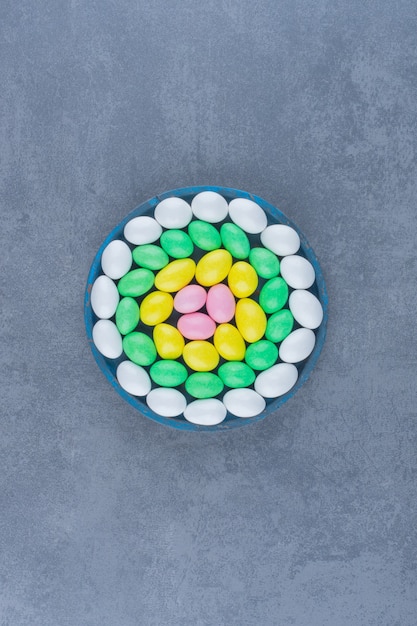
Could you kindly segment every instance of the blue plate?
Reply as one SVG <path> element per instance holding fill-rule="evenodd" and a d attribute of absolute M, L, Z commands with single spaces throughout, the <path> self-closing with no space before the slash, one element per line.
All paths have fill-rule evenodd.
<path fill-rule="evenodd" d="M 144 416 L 167 426 L 187 431 L 225 431 L 254 423 L 277 411 L 284 403 L 288 401 L 307 380 L 318 359 L 325 340 L 328 311 L 328 299 L 322 271 L 315 255 L 306 238 L 296 225 L 279 210 L 261 198 L 243 191 L 230 188 L 211 186 L 198 186 L 172 190 L 156 196 L 140 205 L 130 213 L 114 228 L 101 245 L 94 259 L 88 276 L 84 304 L 84 315 L 88 341 L 96 362 L 110 383 L 121 396 Z M 309 290 L 319 299 L 323 308 L 323 320 L 316 332 L 316 342 L 313 352 L 306 360 L 296 364 L 299 374 L 297 382 L 289 392 L 275 399 L 266 399 L 266 406 L 263 412 L 251 418 L 239 418 L 228 413 L 223 422 L 215 426 L 199 426 L 186 421 L 184 417 L 170 418 L 161 416 L 152 411 L 147 405 L 144 398 L 139 398 L 131 395 L 121 388 L 116 378 L 116 369 L 120 362 L 126 360 L 124 353 L 119 359 L 107 359 L 96 349 L 92 337 L 92 330 L 97 318 L 91 308 L 90 297 L 92 286 L 98 276 L 102 274 L 101 265 L 101 257 L 104 250 L 110 242 L 116 239 L 124 239 L 123 233 L 125 225 L 133 218 L 144 215 L 152 216 L 155 208 L 160 201 L 173 196 L 182 198 L 190 203 L 194 196 L 203 191 L 216 191 L 229 201 L 239 197 L 252 200 L 262 207 L 268 217 L 268 224 L 284 224 L 292 227 L 299 235 L 301 242 L 300 250 L 296 253 L 305 257 L 314 266 L 317 280 Z M 188 401 L 194 400 L 181 388 Z"/>

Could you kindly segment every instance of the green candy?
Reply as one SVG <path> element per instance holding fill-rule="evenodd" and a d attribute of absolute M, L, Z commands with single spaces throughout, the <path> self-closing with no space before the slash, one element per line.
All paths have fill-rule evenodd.
<path fill-rule="evenodd" d="M 133 332 L 123 337 L 123 349 L 128 358 L 134 363 L 138 365 L 145 366 L 151 365 L 155 360 L 157 355 L 155 346 L 151 338 L 143 333 L 139 332 Z"/>
<path fill-rule="evenodd" d="M 245 359 L 249 366 L 255 370 L 265 370 L 274 365 L 278 357 L 278 349 L 276 345 L 270 341 L 266 340 L 261 340 L 248 345 L 245 354 Z"/>
<path fill-rule="evenodd" d="M 144 268 L 152 270 L 160 270 L 168 264 L 169 260 L 167 253 L 158 246 L 153 244 L 147 244 L 136 247 L 131 253 L 136 264 Z"/>
<path fill-rule="evenodd" d="M 255 381 L 255 374 L 251 368 L 244 363 L 231 361 L 221 365 L 218 371 L 218 375 L 226 386 L 233 388 L 241 388 L 250 386 Z"/>
<path fill-rule="evenodd" d="M 175 387 L 181 385 L 187 379 L 188 373 L 186 367 L 180 362 L 172 360 L 159 360 L 152 365 L 149 372 L 151 378 L 158 386 L 165 387 Z"/>
<path fill-rule="evenodd" d="M 267 339 L 275 343 L 280 342 L 287 336 L 289 335 L 293 327 L 294 321 L 292 313 L 287 309 L 283 309 L 272 315 L 268 320 L 265 335 Z"/>
<path fill-rule="evenodd" d="M 221 226 L 220 231 L 221 238 L 224 248 L 229 251 L 232 256 L 238 259 L 243 259 L 247 258 L 250 252 L 250 242 L 245 232 L 240 227 L 235 224 L 230 223 L 226 223 Z"/>
<path fill-rule="evenodd" d="M 271 279 L 265 283 L 261 290 L 259 297 L 259 304 L 266 313 L 274 313 L 283 307 L 287 301 L 289 292 L 287 284 L 282 277 L 277 277 Z"/>
<path fill-rule="evenodd" d="M 211 251 L 220 248 L 221 244 L 221 238 L 219 233 L 213 225 L 204 221 L 197 220 L 191 222 L 188 227 L 188 232 L 190 237 L 196 246 L 206 251 Z"/>
<path fill-rule="evenodd" d="M 185 384 L 186 391 L 192 396 L 199 399 L 207 399 L 216 396 L 221 393 L 224 387 L 223 381 L 216 375 L 208 372 L 197 372 L 190 375 L 186 381 Z"/>
<path fill-rule="evenodd" d="M 249 254 L 249 262 L 254 268 L 258 275 L 263 278 L 268 279 L 272 278 L 278 275 L 280 267 L 279 259 L 277 257 L 273 252 L 265 248 L 252 248 Z"/>
<path fill-rule="evenodd" d="M 130 297 L 125 297 L 120 300 L 116 310 L 115 317 L 116 326 L 121 334 L 125 335 L 133 331 L 136 327 L 139 321 L 140 315 L 139 307 L 136 301 Z"/>
<path fill-rule="evenodd" d="M 143 268 L 139 268 L 129 272 L 122 277 L 117 285 L 119 293 L 123 296 L 130 296 L 135 297 L 145 294 L 153 286 L 155 277 L 151 270 Z"/>
<path fill-rule="evenodd" d="M 194 245 L 188 234 L 178 229 L 172 229 L 164 232 L 161 236 L 160 243 L 164 251 L 172 257 L 176 259 L 186 258 L 191 256 L 194 249 Z"/>

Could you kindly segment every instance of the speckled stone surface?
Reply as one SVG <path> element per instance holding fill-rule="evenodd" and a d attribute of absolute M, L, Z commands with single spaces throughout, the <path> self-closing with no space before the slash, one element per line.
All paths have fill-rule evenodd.
<path fill-rule="evenodd" d="M 11 626 L 416 626 L 417 614 L 415 327 L 416 295 L 416 213 L 417 15 L 415 1 L 252 0 L 148 2 L 122 1 L 1 0 L 0 139 L 1 254 L 0 625 Z M 251 191 L 281 208 L 305 232 L 323 267 L 330 299 L 328 339 L 310 381 L 278 413 L 253 426 L 222 434 L 181 433 L 142 418 L 114 392 L 97 367 L 87 344 L 83 323 L 83 294 L 89 266 L 104 237 L 130 210 L 159 191 L 196 184 L 225 185 Z"/>

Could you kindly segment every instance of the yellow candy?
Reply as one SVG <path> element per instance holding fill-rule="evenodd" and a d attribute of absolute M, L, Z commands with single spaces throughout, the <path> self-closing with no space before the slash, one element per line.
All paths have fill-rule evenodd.
<path fill-rule="evenodd" d="M 252 294 L 256 290 L 258 283 L 258 277 L 256 272 L 252 266 L 243 261 L 239 261 L 231 267 L 228 277 L 229 288 L 236 297 L 241 298 L 245 298 Z"/>
<path fill-rule="evenodd" d="M 246 349 L 245 343 L 242 336 L 236 327 L 227 323 L 218 325 L 214 335 L 214 344 L 220 355 L 225 359 L 231 361 L 239 361 L 244 358 Z"/>
<path fill-rule="evenodd" d="M 203 256 L 198 263 L 196 269 L 196 279 L 198 283 L 204 286 L 212 286 L 224 280 L 228 274 L 232 265 L 232 255 L 226 250 L 222 249 L 218 249 L 210 252 Z"/>
<path fill-rule="evenodd" d="M 195 273 L 196 264 L 190 257 L 185 259 L 178 259 L 171 262 L 157 273 L 155 279 L 155 285 L 158 290 L 169 292 L 174 292 L 178 291 L 190 283 Z"/>
<path fill-rule="evenodd" d="M 154 326 L 163 322 L 171 315 L 173 308 L 173 298 L 171 294 L 159 291 L 154 291 L 146 296 L 143 300 L 140 306 L 140 321 L 149 326 Z"/>
<path fill-rule="evenodd" d="M 265 333 L 267 322 L 266 315 L 258 303 L 251 299 L 247 298 L 243 298 L 237 301 L 235 315 L 236 325 L 243 338 L 249 343 L 255 342 L 261 339 Z"/>
<path fill-rule="evenodd" d="M 157 352 L 162 359 L 176 359 L 180 357 L 184 348 L 184 339 L 180 332 L 175 327 L 168 324 L 161 323 L 156 325 L 153 332 L 153 338 Z"/>
<path fill-rule="evenodd" d="M 217 367 L 219 360 L 219 355 L 214 346 L 209 341 L 196 340 L 190 342 L 185 345 L 183 353 L 183 358 L 186 364 L 193 370 L 201 372 L 211 371 Z"/>

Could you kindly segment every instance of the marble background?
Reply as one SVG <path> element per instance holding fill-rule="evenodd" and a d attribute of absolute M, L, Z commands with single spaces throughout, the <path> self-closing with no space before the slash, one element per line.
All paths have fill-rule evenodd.
<path fill-rule="evenodd" d="M 1 327 L 0 430 L 0 626 L 413 626 L 417 623 L 416 458 L 416 219 L 417 9 L 414 0 L 333 0 L 217 0 L 196 1 L 73 0 L 2 0 L 0 8 L 0 258 Z M 281 208 L 305 233 L 321 262 L 330 298 L 327 342 L 311 378 L 285 407 L 256 425 L 226 433 L 182 433 L 144 419 L 115 393 L 95 364 L 86 341 L 83 319 L 83 295 L 89 267 L 103 238 L 132 208 L 161 191 L 200 183 L 244 188 Z"/>

